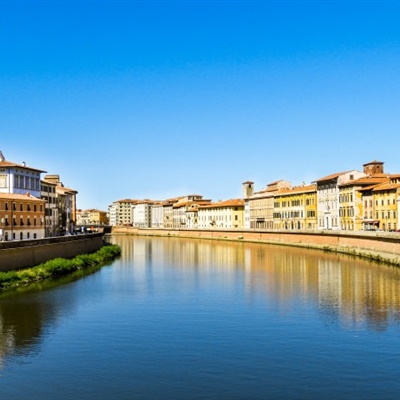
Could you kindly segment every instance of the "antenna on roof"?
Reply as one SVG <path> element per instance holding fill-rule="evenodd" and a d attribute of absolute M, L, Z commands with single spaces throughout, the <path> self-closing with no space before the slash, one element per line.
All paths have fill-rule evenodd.
<path fill-rule="evenodd" d="M 1 150 L 0 152 L 0 162 L 6 161 L 4 156 Z"/>

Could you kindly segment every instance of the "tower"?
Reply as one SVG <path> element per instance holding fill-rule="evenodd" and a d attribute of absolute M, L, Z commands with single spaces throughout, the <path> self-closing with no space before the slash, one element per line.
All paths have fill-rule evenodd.
<path fill-rule="evenodd" d="M 243 191 L 243 198 L 247 198 L 252 196 L 254 192 L 254 182 L 250 181 L 247 181 L 242 183 Z"/>

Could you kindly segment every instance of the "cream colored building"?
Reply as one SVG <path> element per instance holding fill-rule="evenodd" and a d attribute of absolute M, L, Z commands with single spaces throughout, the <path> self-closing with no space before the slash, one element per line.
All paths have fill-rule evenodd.
<path fill-rule="evenodd" d="M 211 200 L 207 199 L 203 199 L 203 195 L 194 194 L 182 197 L 172 205 L 172 210 L 173 228 L 178 229 L 187 229 L 187 228 L 197 226 L 198 222 L 197 223 L 198 217 L 196 216 L 198 208 L 203 205 L 207 205 L 211 203 Z"/>
<path fill-rule="evenodd" d="M 290 182 L 283 180 L 278 180 L 266 185 L 266 189 L 262 190 L 251 195 L 246 200 L 247 206 L 246 204 L 247 212 L 249 215 L 250 225 L 249 227 L 253 229 L 274 229 L 274 193 L 283 188 L 290 188 Z"/>
<path fill-rule="evenodd" d="M 132 226 L 133 222 L 133 207 L 137 204 L 138 200 L 128 199 L 122 199 L 112 203 L 108 208 L 109 220 L 110 225 L 115 226 Z"/>
<path fill-rule="evenodd" d="M 77 210 L 77 226 L 90 226 L 95 225 L 93 226 L 104 225 L 108 225 L 108 221 L 107 212 L 96 209 L 89 209 L 87 210 Z"/>
<path fill-rule="evenodd" d="M 205 205 L 199 205 L 198 210 L 198 229 L 244 229 L 244 200 L 240 199 L 233 199 Z"/>

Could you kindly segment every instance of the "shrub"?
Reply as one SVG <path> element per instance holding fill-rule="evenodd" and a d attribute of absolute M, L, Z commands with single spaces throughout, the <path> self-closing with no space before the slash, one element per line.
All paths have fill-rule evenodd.
<path fill-rule="evenodd" d="M 116 245 L 105 245 L 96 252 L 94 253 L 79 255 L 72 259 L 55 258 L 37 266 L 27 269 L 16 271 L 0 272 L 0 290 L 3 289 L 17 286 L 21 284 L 25 284 L 40 280 L 61 276 L 96 265 L 101 265 L 120 255 L 121 251 L 120 247 Z"/>

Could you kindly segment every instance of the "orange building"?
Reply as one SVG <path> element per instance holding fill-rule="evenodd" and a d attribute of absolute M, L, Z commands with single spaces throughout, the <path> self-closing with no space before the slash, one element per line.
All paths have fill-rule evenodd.
<path fill-rule="evenodd" d="M 20 194 L 10 194 L 0 193 L 0 239 L 5 241 L 12 240 L 38 239 L 45 237 L 45 226 L 44 222 L 45 214 L 45 200 L 32 196 L 28 193 L 24 195 Z"/>

